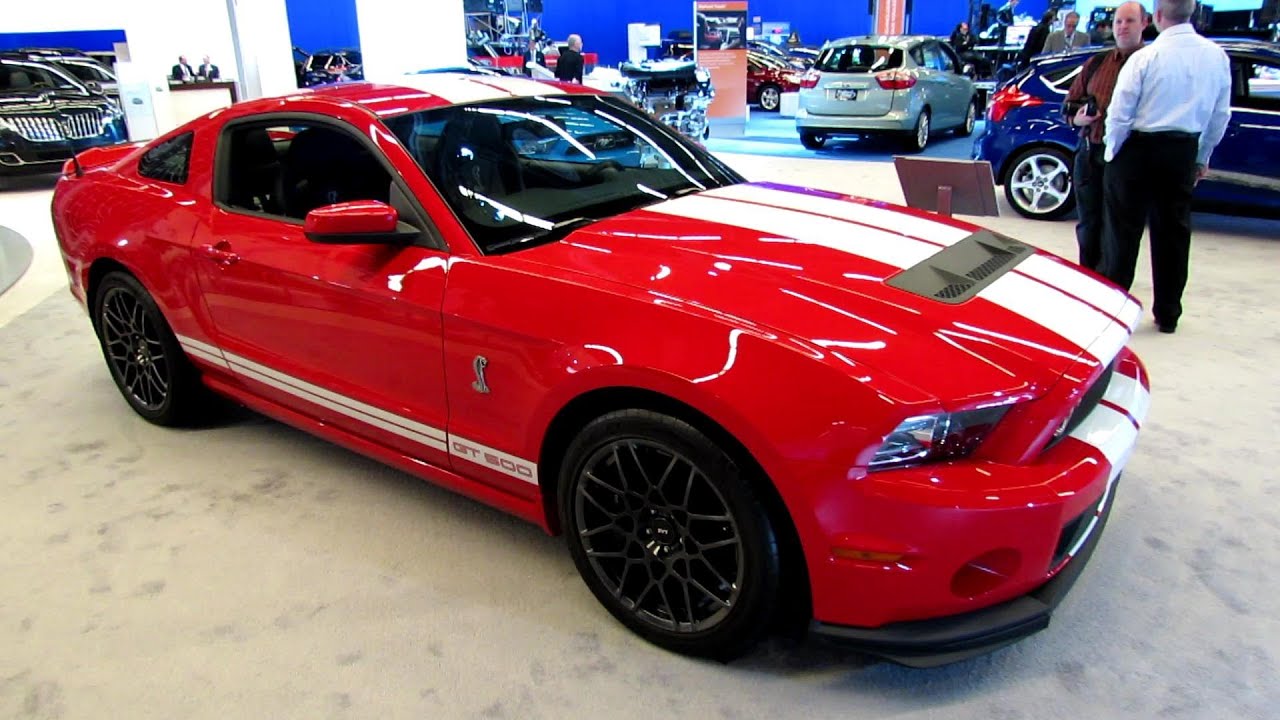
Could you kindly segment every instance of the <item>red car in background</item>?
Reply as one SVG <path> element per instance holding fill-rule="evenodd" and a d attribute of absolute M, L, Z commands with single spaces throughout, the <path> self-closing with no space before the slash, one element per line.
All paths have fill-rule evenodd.
<path fill-rule="evenodd" d="M 780 106 L 782 92 L 798 92 L 804 71 L 799 67 L 779 58 L 755 51 L 748 51 L 747 97 L 764 111 L 777 111 Z"/>
<path fill-rule="evenodd" d="M 197 119 L 149 143 L 88 150 L 66 165 L 54 191 L 52 214 L 72 293 L 86 308 L 110 374 L 131 410 L 152 423 L 177 426 L 201 418 L 212 392 L 562 534 L 586 586 L 619 621 L 662 648 L 726 659 L 749 649 L 784 614 L 802 614 L 814 632 L 904 664 L 931 665 L 973 656 L 1041 630 L 1097 545 L 1150 400 L 1145 371 L 1126 345 L 1142 311 L 1127 293 L 1027 244 L 961 222 L 835 193 L 746 181 L 716 158 L 623 100 L 585 88 L 504 77 L 423 73 L 390 85 L 351 83 L 235 105 Z"/>

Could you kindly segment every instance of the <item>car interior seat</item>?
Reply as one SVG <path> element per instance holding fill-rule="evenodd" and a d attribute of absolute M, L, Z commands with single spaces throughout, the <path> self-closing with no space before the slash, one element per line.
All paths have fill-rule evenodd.
<path fill-rule="evenodd" d="M 266 129 L 262 127 L 252 127 L 239 132 L 235 137 L 232 151 L 228 203 L 234 206 L 272 214 L 281 214 L 280 200 L 278 192 L 281 167 L 279 155 Z"/>
<path fill-rule="evenodd" d="M 446 127 L 437 146 L 438 175 L 444 192 L 454 196 L 460 194 L 459 188 L 490 199 L 499 200 L 524 189 L 518 155 L 504 136 L 500 121 L 495 116 L 477 112 L 461 111 Z"/>
<path fill-rule="evenodd" d="M 313 126 L 302 130 L 294 136 L 282 162 L 278 195 L 284 215 L 302 219 L 312 210 L 326 205 L 357 200 L 373 200 L 388 202 L 390 193 L 390 176 L 371 151 L 347 133 L 324 126 Z"/>

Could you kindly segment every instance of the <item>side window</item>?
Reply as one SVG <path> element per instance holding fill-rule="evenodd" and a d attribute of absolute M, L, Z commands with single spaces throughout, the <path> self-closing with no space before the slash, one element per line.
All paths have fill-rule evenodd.
<path fill-rule="evenodd" d="M 923 46 L 918 45 L 911 48 L 909 52 L 916 65 L 920 67 L 928 67 L 923 50 Z"/>
<path fill-rule="evenodd" d="M 143 154 L 139 161 L 138 174 L 147 178 L 175 184 L 185 184 L 188 176 L 190 154 L 192 145 L 193 133 L 189 132 L 170 139 L 154 147 Z"/>
<path fill-rule="evenodd" d="M 959 58 L 954 49 L 948 43 L 938 43 L 937 46 L 945 63 L 949 65 L 947 69 L 949 72 L 960 73 L 963 67 L 963 63 L 961 63 Z"/>
<path fill-rule="evenodd" d="M 950 72 L 954 72 L 955 68 L 950 62 L 949 58 L 944 55 L 937 43 L 928 43 L 925 47 L 925 51 L 926 66 L 930 69 L 937 71 Z"/>
<path fill-rule="evenodd" d="M 1280 65 L 1267 63 L 1252 58 L 1246 59 L 1242 58 L 1232 60 L 1233 88 L 1233 105 L 1242 108 L 1275 111 L 1280 111 Z"/>
<path fill-rule="evenodd" d="M 301 121 L 273 122 L 236 125 L 223 134 L 219 147 L 218 201 L 230 208 L 302 221 L 311 210 L 330 204 L 360 200 L 390 201 L 391 177 L 372 151 L 348 131 L 325 124 Z"/>

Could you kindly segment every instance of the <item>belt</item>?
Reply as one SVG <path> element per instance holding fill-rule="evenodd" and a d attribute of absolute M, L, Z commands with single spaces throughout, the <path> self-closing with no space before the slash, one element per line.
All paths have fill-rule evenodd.
<path fill-rule="evenodd" d="M 1151 131 L 1133 130 L 1131 135 L 1141 137 L 1147 137 L 1164 139 L 1185 140 L 1199 140 L 1200 133 L 1170 130 L 1160 131 Z"/>

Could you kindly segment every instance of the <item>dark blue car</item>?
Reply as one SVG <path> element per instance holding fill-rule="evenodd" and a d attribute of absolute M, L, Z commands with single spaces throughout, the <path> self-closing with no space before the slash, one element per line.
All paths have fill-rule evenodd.
<path fill-rule="evenodd" d="M 1055 219 L 1071 211 L 1075 205 L 1071 177 L 1072 159 L 1078 138 L 1062 116 L 1062 103 L 1085 61 L 1102 48 L 1088 48 L 1071 54 L 1041 57 L 1002 87 L 989 101 L 985 132 L 974 141 L 973 158 L 990 162 L 997 182 L 1004 186 L 1006 197 L 1019 214 L 1034 219 Z M 1273 44 L 1244 40 L 1218 40 L 1231 59 L 1232 81 L 1232 115 L 1226 134 L 1210 160 L 1210 176 L 1196 187 L 1195 198 L 1200 209 L 1253 212 L 1270 215 L 1280 213 L 1280 48 Z"/>

